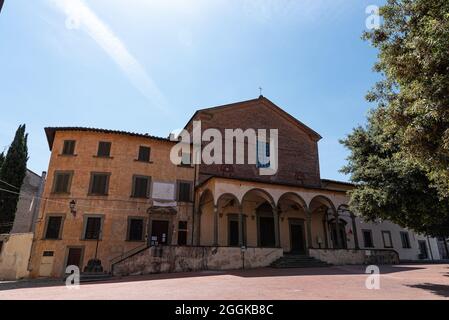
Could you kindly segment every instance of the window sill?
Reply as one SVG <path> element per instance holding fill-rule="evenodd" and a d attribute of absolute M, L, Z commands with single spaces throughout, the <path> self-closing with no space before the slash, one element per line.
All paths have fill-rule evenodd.
<path fill-rule="evenodd" d="M 141 239 L 143 240 L 130 240 L 128 239 L 124 241 L 129 242 L 136 242 L 143 243 L 147 240 Z"/>
<path fill-rule="evenodd" d="M 59 241 L 63 239 L 61 238 L 43 238 L 40 240 L 47 241 Z"/>
<path fill-rule="evenodd" d="M 68 192 L 51 192 L 50 194 L 53 196 L 68 196 L 72 193 Z"/>
<path fill-rule="evenodd" d="M 106 197 L 109 195 L 107 194 L 98 194 L 91 193 L 87 194 L 87 196 L 92 197 Z"/>
<path fill-rule="evenodd" d="M 96 158 L 105 159 L 112 159 L 115 157 L 109 156 L 103 156 L 95 155 L 92 157 Z"/>
<path fill-rule="evenodd" d="M 155 163 L 151 160 L 147 161 L 144 160 L 134 159 L 135 162 L 146 163 L 146 164 L 150 164 Z"/>
<path fill-rule="evenodd" d="M 79 155 L 76 154 L 58 154 L 59 157 L 75 157 Z"/>
<path fill-rule="evenodd" d="M 151 198 L 148 196 L 144 197 L 136 196 L 131 195 L 130 198 L 133 199 L 138 199 L 147 200 Z"/>
<path fill-rule="evenodd" d="M 100 239 L 87 239 L 83 238 L 79 240 L 82 241 L 102 241 L 101 237 Z"/>
<path fill-rule="evenodd" d="M 194 168 L 194 166 L 189 164 L 180 164 L 178 165 L 177 166 L 177 167 L 186 168 Z"/>

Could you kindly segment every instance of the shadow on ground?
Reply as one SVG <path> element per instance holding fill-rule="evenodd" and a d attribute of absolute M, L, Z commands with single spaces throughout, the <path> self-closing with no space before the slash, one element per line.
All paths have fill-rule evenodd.
<path fill-rule="evenodd" d="M 444 297 L 449 297 L 449 285 L 444 285 L 428 283 L 423 283 L 425 284 L 408 285 L 408 287 L 416 288 L 425 290 L 429 291 L 434 294 L 437 295 Z"/>
<path fill-rule="evenodd" d="M 81 283 L 81 285 L 86 285 L 110 283 L 121 283 L 143 281 L 153 281 L 171 279 L 176 279 L 200 277 L 208 277 L 224 275 L 247 278 L 267 277 L 318 276 L 347 275 L 365 275 L 366 266 L 362 265 L 350 265 L 346 266 L 336 266 L 317 268 L 288 268 L 284 269 L 268 268 L 262 268 L 242 270 L 216 271 L 201 271 L 191 272 L 169 273 L 130 276 L 124 277 L 114 277 L 111 279 L 95 282 Z M 0 291 L 27 288 L 52 287 L 59 286 L 64 286 L 65 282 L 61 279 L 28 279 L 30 280 L 10 281 L 0 282 Z M 386 274 L 424 269 L 424 267 L 396 265 L 391 266 L 380 266 L 380 270 L 381 274 Z"/>

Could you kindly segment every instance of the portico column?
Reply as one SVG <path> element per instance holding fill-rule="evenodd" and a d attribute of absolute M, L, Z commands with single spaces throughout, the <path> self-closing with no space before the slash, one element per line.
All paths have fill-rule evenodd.
<path fill-rule="evenodd" d="M 307 235 L 308 249 L 313 248 L 312 227 L 311 229 L 312 215 L 310 209 L 307 208 L 306 211 L 306 219 Z"/>
<path fill-rule="evenodd" d="M 244 246 L 244 239 L 243 216 L 243 210 L 242 205 L 239 205 L 238 225 L 239 229 L 239 245 L 240 247 Z"/>
<path fill-rule="evenodd" d="M 342 248 L 342 246 L 340 244 L 340 231 L 339 216 L 338 212 L 335 212 L 334 215 L 335 219 L 335 223 L 336 237 L 335 242 L 336 248 Z"/>
<path fill-rule="evenodd" d="M 201 225 L 202 211 L 200 208 L 198 211 L 198 215 L 196 216 L 197 222 L 197 235 L 196 239 L 197 243 L 197 246 L 200 246 L 201 244 L 201 230 L 202 226 Z"/>
<path fill-rule="evenodd" d="M 351 216 L 353 232 L 355 247 L 356 250 L 360 249 L 358 239 L 357 228 L 356 221 L 356 217 L 354 213 L 352 212 L 350 212 L 350 216 Z"/>
<path fill-rule="evenodd" d="M 277 207 L 273 207 L 274 226 L 275 236 L 275 247 L 279 248 L 280 246 L 280 239 L 279 220 L 279 210 Z"/>
<path fill-rule="evenodd" d="M 218 207 L 217 205 L 214 205 L 214 240 L 213 244 L 214 246 L 218 246 L 218 222 L 219 218 Z"/>

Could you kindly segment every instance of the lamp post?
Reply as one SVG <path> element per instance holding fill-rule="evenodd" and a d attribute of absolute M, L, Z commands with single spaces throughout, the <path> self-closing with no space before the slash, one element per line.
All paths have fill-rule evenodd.
<path fill-rule="evenodd" d="M 76 211 L 76 202 L 77 201 L 73 200 L 71 202 L 70 200 L 69 206 L 71 214 L 75 217 L 77 212 Z"/>

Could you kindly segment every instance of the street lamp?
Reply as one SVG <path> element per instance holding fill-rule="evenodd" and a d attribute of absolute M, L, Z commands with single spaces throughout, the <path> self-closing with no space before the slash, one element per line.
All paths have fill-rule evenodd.
<path fill-rule="evenodd" d="M 77 201 L 73 200 L 72 201 L 71 200 L 69 204 L 70 210 L 71 212 L 74 217 L 76 216 L 76 202 Z"/>

